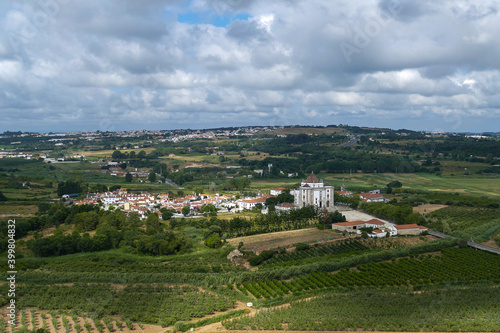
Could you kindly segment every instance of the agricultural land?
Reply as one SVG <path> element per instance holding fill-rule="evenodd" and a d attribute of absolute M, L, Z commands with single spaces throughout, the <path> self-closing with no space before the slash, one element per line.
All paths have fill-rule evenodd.
<path fill-rule="evenodd" d="M 217 332 L 286 331 L 309 332 L 325 331 L 416 332 L 499 332 L 500 320 L 500 138 L 492 135 L 440 134 L 399 130 L 332 125 L 324 127 L 253 127 L 194 130 L 69 133 L 35 133 L 5 132 L 0 139 L 0 332 L 78 333 L 83 332 Z M 311 173 L 334 188 L 335 213 L 311 205 L 283 211 L 279 207 L 291 207 L 295 201 L 292 194 Z M 418 234 L 376 237 L 374 227 L 336 231 L 332 223 L 375 221 L 391 226 L 418 225 L 427 231 Z M 377 193 L 381 199 L 372 203 L 362 195 Z"/>

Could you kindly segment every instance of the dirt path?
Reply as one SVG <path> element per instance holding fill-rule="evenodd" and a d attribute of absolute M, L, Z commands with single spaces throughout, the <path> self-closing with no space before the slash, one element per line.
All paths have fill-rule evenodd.
<path fill-rule="evenodd" d="M 216 323 L 211 324 L 195 329 L 195 331 L 200 332 L 218 332 L 225 329 L 222 325 L 222 322 L 218 322 Z M 230 310 L 230 311 L 239 310 L 249 310 L 250 312 L 244 315 L 248 315 L 253 316 L 260 311 L 256 309 L 251 307 L 247 307 L 246 303 L 240 302 L 238 301 L 235 308 Z"/>
<path fill-rule="evenodd" d="M 284 330 L 280 331 L 262 330 L 228 330 L 223 327 L 222 322 L 218 322 L 194 329 L 194 331 L 207 333 L 211 332 L 222 333 L 220 332 L 237 333 L 274 333 L 278 332 L 307 333 L 352 333 L 352 331 L 294 331 Z M 27 323 L 28 328 L 33 329 L 30 322 L 31 316 L 35 316 L 37 328 L 41 328 L 43 324 L 42 316 L 44 315 L 47 329 L 52 333 L 64 332 L 63 320 L 61 315 L 57 315 L 57 327 L 53 327 L 52 317 L 47 311 L 43 311 L 32 309 L 26 309 Z M 165 333 L 173 330 L 173 327 L 163 327 L 159 325 L 139 324 L 134 324 L 133 330 L 128 329 L 124 324 L 118 329 L 116 321 L 112 321 L 113 327 L 114 328 L 112 333 L 119 332 L 132 333 L 130 332 L 143 333 Z M 249 310 L 243 315 L 252 317 L 264 310 L 286 308 L 290 307 L 291 303 L 282 304 L 274 307 L 262 309 L 256 309 L 252 307 L 247 307 L 246 303 L 237 301 L 235 308 L 229 309 L 226 312 L 237 310 Z M 89 323 L 91 327 L 90 333 L 99 333 L 93 320 L 89 318 L 76 317 L 80 327 L 86 331 L 85 327 L 85 323 Z M 76 333 L 75 324 L 74 320 L 70 316 L 62 315 L 68 319 L 70 328 L 70 333 Z M 192 321 L 194 322 L 225 313 L 221 312 L 198 319 Z M 111 333 L 107 328 L 104 322 L 102 321 L 104 333 Z M 6 324 L 6 332 L 12 333 L 13 331 L 11 326 Z M 21 325 L 19 316 L 16 321 L 17 325 Z M 381 332 L 369 331 L 372 333 L 388 333 L 386 332 Z M 5 306 L 0 311 L 4 315 Z M 315 297 L 310 297 L 302 300 L 310 300 Z M 393 333 L 410 333 L 408 332 L 390 332 Z M 417 332 L 420 333 L 432 333 L 430 332 Z M 468 332 L 471 333 L 480 333 L 478 332 Z"/>

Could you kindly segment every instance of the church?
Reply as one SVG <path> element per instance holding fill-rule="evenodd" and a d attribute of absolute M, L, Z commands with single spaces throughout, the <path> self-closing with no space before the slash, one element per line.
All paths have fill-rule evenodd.
<path fill-rule="evenodd" d="M 289 191 L 294 197 L 294 202 L 297 207 L 301 208 L 308 205 L 312 205 L 320 209 L 326 208 L 329 211 L 334 211 L 334 188 L 330 185 L 321 181 L 312 173 L 306 180 L 302 182 L 300 187 L 297 189 Z"/>

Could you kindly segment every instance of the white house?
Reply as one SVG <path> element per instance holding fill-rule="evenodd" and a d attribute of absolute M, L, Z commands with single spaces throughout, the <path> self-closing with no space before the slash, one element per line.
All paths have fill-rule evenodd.
<path fill-rule="evenodd" d="M 387 200 L 379 193 L 361 193 L 359 194 L 358 194 L 361 200 L 365 202 L 384 202 Z"/>
<path fill-rule="evenodd" d="M 285 189 L 286 188 L 280 187 L 276 188 L 270 190 L 270 194 L 273 196 L 276 196 L 282 193 Z"/>
<path fill-rule="evenodd" d="M 275 210 L 277 213 L 284 212 L 288 212 L 290 211 L 298 208 L 297 206 L 291 203 L 280 203 L 275 206 Z"/>
<path fill-rule="evenodd" d="M 369 237 L 374 238 L 379 238 L 386 237 L 388 231 L 379 229 L 374 229 L 373 232 L 368 234 Z"/>
<path fill-rule="evenodd" d="M 265 202 L 267 198 L 272 197 L 269 195 L 263 195 L 258 197 L 252 198 L 242 199 L 238 200 L 235 202 L 239 209 L 239 210 L 243 210 L 246 209 L 250 210 L 256 207 L 256 205 L 260 203 L 260 204 L 265 205 Z"/>

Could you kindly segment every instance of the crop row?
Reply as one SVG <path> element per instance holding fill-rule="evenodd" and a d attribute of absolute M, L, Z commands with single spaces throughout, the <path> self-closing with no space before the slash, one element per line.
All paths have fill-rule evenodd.
<path fill-rule="evenodd" d="M 224 311 L 235 306 L 235 301 L 223 296 L 201 291 L 192 286 L 175 287 L 144 285 L 130 285 L 123 289 L 117 288 L 110 285 L 98 284 L 76 284 L 72 286 L 51 285 L 24 285 L 20 292 L 19 306 L 23 308 L 32 307 L 48 310 L 62 311 L 71 310 L 73 314 L 87 317 L 100 318 L 112 315 L 118 315 L 133 322 L 142 322 L 169 326 L 181 320 L 190 320 L 194 318 L 200 318 L 218 311 Z"/>
<path fill-rule="evenodd" d="M 281 307 L 264 310 L 253 316 L 248 315 L 222 322 L 226 329 L 235 330 L 338 331 L 363 331 L 456 332 L 497 332 L 500 325 L 500 318 L 495 310 L 498 306 L 499 288 L 491 284 L 472 284 L 465 288 L 458 286 L 431 287 L 417 294 L 404 288 L 370 288 L 338 293 L 328 292 L 309 300 L 292 302 L 289 307 Z"/>
<path fill-rule="evenodd" d="M 249 281 L 237 287 L 240 291 L 252 294 L 255 298 L 272 298 L 305 290 L 312 290 L 329 287 L 374 286 L 378 287 L 383 286 L 433 284 L 445 282 L 496 281 L 500 281 L 500 256 L 493 254 L 472 249 L 449 248 L 442 250 L 442 255 L 423 255 L 394 259 L 390 262 L 372 263 L 359 265 L 356 270 L 344 268 L 335 273 L 317 272 L 296 276 L 290 281 L 269 280 L 249 283 Z"/>
<path fill-rule="evenodd" d="M 343 254 L 367 250 L 368 248 L 357 240 L 352 241 L 348 240 L 343 242 L 327 245 L 317 246 L 307 250 L 297 251 L 289 253 L 279 254 L 265 262 L 266 265 L 270 265 L 283 263 L 300 260 L 306 258 L 317 257 L 322 256 Z"/>

